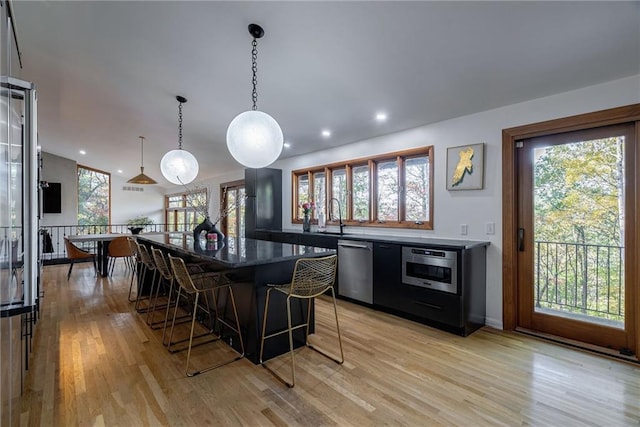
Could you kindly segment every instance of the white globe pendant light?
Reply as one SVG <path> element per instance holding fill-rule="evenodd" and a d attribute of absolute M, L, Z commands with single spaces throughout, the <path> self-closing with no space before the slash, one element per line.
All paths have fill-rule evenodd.
<path fill-rule="evenodd" d="M 187 99 L 181 96 L 175 97 L 179 103 L 179 133 L 178 140 L 179 144 L 178 149 L 172 150 L 166 153 L 161 160 L 160 166 L 163 176 L 170 182 L 177 185 L 182 184 L 187 184 L 193 181 L 197 177 L 199 170 L 198 160 L 189 152 L 182 148 L 182 104 L 187 102 Z"/>
<path fill-rule="evenodd" d="M 282 131 L 276 120 L 268 114 L 257 110 L 257 40 L 264 35 L 264 31 L 258 24 L 249 24 L 249 33 L 253 36 L 252 51 L 253 90 L 252 94 L 253 106 L 251 110 L 239 114 L 232 120 L 227 130 L 227 144 L 230 154 L 242 165 L 251 168 L 260 168 L 268 166 L 276 160 L 282 152 L 284 139 Z"/>

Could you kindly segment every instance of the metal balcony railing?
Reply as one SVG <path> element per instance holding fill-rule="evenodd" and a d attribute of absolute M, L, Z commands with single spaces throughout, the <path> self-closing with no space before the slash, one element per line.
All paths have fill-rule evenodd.
<path fill-rule="evenodd" d="M 543 241 L 535 241 L 535 302 L 536 310 L 543 311 L 547 310 L 560 311 L 572 317 L 585 318 L 617 326 L 624 321 L 624 248 L 620 246 L 585 244 Z"/>

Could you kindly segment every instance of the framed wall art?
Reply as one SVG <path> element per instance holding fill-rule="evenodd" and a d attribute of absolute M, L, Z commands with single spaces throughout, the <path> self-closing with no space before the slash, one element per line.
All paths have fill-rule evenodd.
<path fill-rule="evenodd" d="M 476 190 L 483 189 L 484 185 L 484 142 L 476 144 L 447 148 L 447 160 L 446 171 L 447 175 L 446 180 L 447 190 Z"/>

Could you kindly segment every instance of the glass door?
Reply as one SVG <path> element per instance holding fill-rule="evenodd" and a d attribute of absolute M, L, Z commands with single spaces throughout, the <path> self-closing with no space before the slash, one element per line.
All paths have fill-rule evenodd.
<path fill-rule="evenodd" d="M 634 262 L 627 255 L 625 248 L 633 237 L 634 200 L 635 188 L 634 174 L 635 142 L 633 125 L 618 125 L 529 139 L 520 142 L 518 154 L 519 182 L 518 243 L 519 255 L 518 292 L 518 326 L 531 330 L 631 353 L 630 349 L 635 348 L 634 331 L 634 311 L 629 305 L 638 303 L 628 298 L 628 288 L 636 285 L 627 281 L 626 268 Z"/>

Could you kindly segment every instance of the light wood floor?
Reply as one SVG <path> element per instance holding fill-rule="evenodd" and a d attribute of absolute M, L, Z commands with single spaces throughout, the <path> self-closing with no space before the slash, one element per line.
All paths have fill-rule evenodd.
<path fill-rule="evenodd" d="M 306 348 L 298 351 L 297 387 L 288 390 L 267 371 L 245 359 L 189 379 L 184 375 L 185 353 L 169 354 L 160 343 L 161 332 L 150 330 L 127 301 L 128 279 L 121 263 L 112 278 L 95 278 L 91 266 L 76 265 L 70 281 L 66 281 L 66 266 L 45 266 L 42 316 L 37 325 L 32 362 L 26 382 L 21 425 L 123 425 L 219 425 L 293 425 L 308 426 L 427 425 L 544 425 L 561 426 L 590 425 L 611 426 L 640 424 L 640 366 L 518 335 L 485 328 L 464 338 L 339 300 L 339 310 L 346 362 L 341 366 Z M 317 312 L 319 340 L 327 348 L 334 349 L 328 327 L 332 319 L 329 303 L 319 302 Z M 196 363 L 209 363 L 229 354 L 223 343 L 198 347 Z M 275 362 L 288 374 L 287 357 Z"/>

